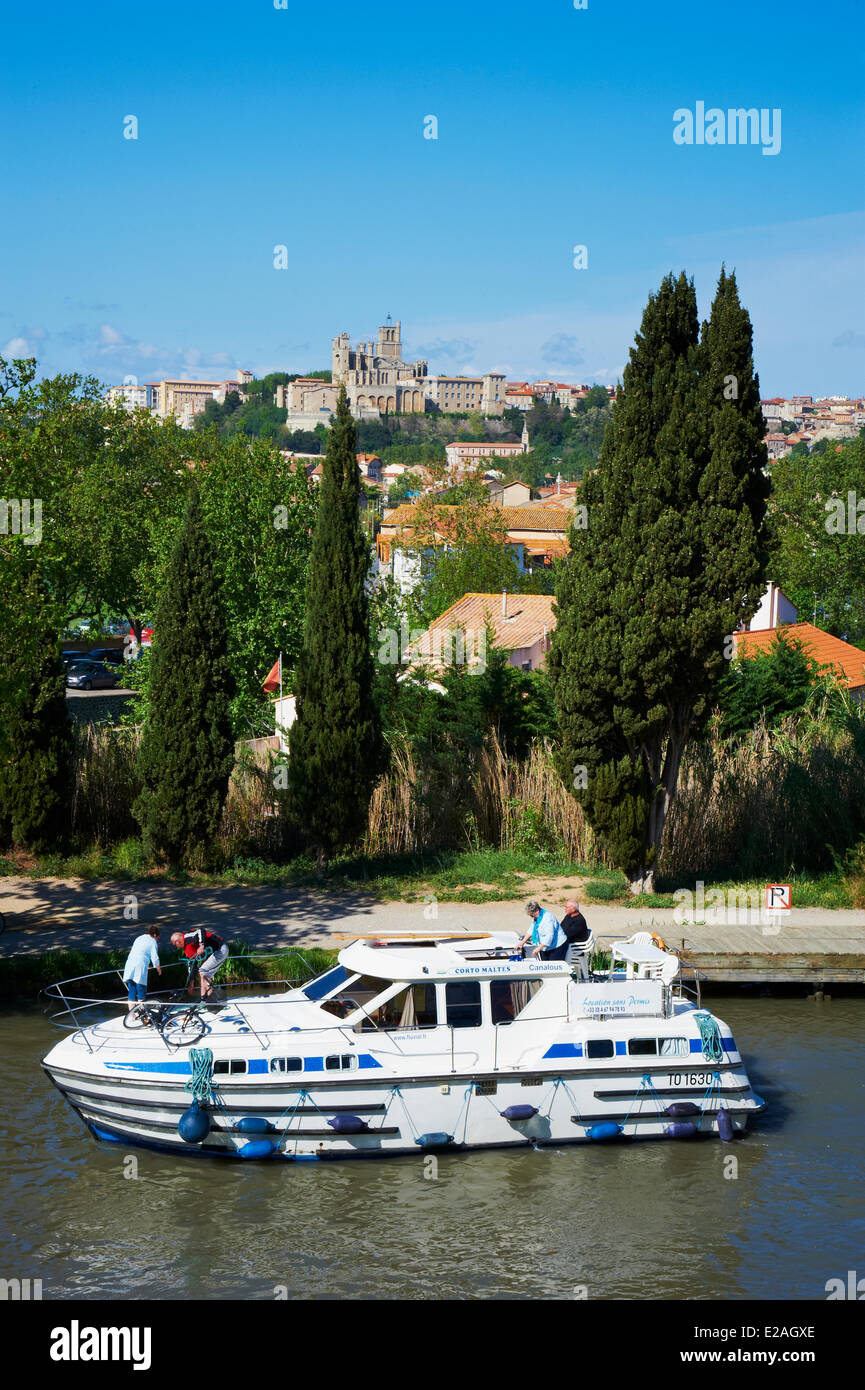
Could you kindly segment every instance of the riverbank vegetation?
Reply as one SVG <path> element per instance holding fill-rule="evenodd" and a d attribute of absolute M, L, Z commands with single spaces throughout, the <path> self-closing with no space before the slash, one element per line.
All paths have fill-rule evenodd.
<path fill-rule="evenodd" d="M 653 343 L 680 319 L 675 416 L 701 467 L 682 464 L 677 435 L 656 419 L 640 373 L 653 365 L 635 355 L 598 473 L 584 480 L 593 520 L 559 570 L 557 646 L 572 664 L 555 701 L 560 672 L 522 671 L 489 645 L 483 662 L 408 670 L 400 641 L 405 620 L 429 618 L 479 576 L 469 538 L 457 536 L 437 590 L 423 578 L 412 608 L 393 586 L 364 584 L 367 543 L 357 524 L 354 452 L 362 445 L 353 422 L 328 432 L 345 486 L 316 488 L 265 441 L 195 432 L 103 404 L 95 382 L 72 377 L 36 384 L 34 362 L 0 363 L 0 449 L 7 493 L 40 501 L 39 539 L 14 529 L 0 533 L 0 852 L 5 873 L 292 885 L 410 899 L 508 900 L 548 883 L 598 902 L 622 902 L 635 865 L 625 840 L 641 839 L 653 784 L 644 767 L 635 796 L 621 755 L 642 729 L 656 753 L 678 738 L 676 777 L 669 777 L 665 822 L 635 906 L 666 906 L 680 885 L 793 881 L 796 904 L 860 906 L 865 878 L 865 708 L 791 642 L 744 664 L 721 659 L 719 636 L 734 628 L 725 572 L 736 573 L 741 612 L 763 591 L 762 550 L 751 533 L 729 540 L 740 492 L 762 490 L 749 324 L 728 276 L 705 343 L 694 341 L 693 286 L 683 279 L 663 289 L 675 313 L 646 314 Z M 123 672 L 136 691 L 120 724 L 65 724 L 59 637 L 77 615 L 110 611 L 125 616 L 135 635 L 158 613 L 190 494 L 201 500 L 201 538 L 213 556 L 213 602 L 191 605 L 189 584 L 159 618 L 153 642 L 174 655 L 166 667 L 146 655 Z M 148 757 L 139 758 L 142 736 L 176 674 L 179 702 L 172 717 L 186 748 L 206 747 L 217 663 L 231 671 L 230 728 L 223 729 L 227 778 L 219 776 L 206 848 L 199 833 L 168 855 L 153 823 L 142 838 Z M 283 688 L 302 695 L 295 742 L 314 727 L 292 785 L 292 760 L 274 735 L 274 714 L 261 684 L 280 652 Z M 731 326 L 738 346 L 737 409 L 717 390 Z M 795 497 L 779 491 L 770 505 L 771 544 L 797 523 Z M 627 430 L 654 440 L 649 480 L 631 468 Z M 678 691 L 693 704 L 691 724 L 666 728 L 661 697 Z M 398 428 L 421 449 L 442 442 L 427 417 L 405 417 Z M 834 452 L 842 485 L 857 485 L 861 440 Z M 614 654 L 598 664 L 610 596 L 619 604 Z M 583 763 L 596 781 L 606 758 L 616 775 L 587 799 L 575 773 Z M 826 589 L 820 602 L 836 627 L 844 621 L 844 593 Z M 534 407 L 539 439 L 560 428 L 557 410 Z M 654 476 L 663 477 L 677 505 L 657 510 Z M 614 712 L 622 727 L 610 738 L 609 691 L 625 691 Z M 719 481 L 725 505 L 706 505 L 706 479 Z M 640 683 L 650 657 L 656 680 L 654 705 Z M 478 417 L 451 424 L 470 434 L 492 428 Z M 179 775 L 157 820 L 168 822 L 171 796 L 186 797 Z M 629 803 L 617 829 L 603 811 Z M 303 643 L 316 678 L 303 685 Z M 572 725 L 578 704 L 594 731 Z M 346 780 L 358 793 L 347 815 Z M 862 538 L 832 535 L 835 548 Z M 599 398 L 577 413 L 606 410 Z"/>
<path fill-rule="evenodd" d="M 389 711 L 390 766 L 374 786 L 364 832 L 356 844 L 332 859 L 326 878 L 319 875 L 300 826 L 281 813 L 274 780 L 279 754 L 240 747 L 217 835 L 218 865 L 209 873 L 168 869 L 145 852 L 131 809 L 139 790 L 135 754 L 137 734 L 125 728 L 78 729 L 73 750 L 72 853 L 44 855 L 6 849 L 0 873 L 127 880 L 161 877 L 184 883 L 244 883 L 366 893 L 374 897 L 479 901 L 524 897 L 528 885 L 550 882 L 579 889 L 590 902 L 629 902 L 636 907 L 673 906 L 672 892 L 702 879 L 709 886 L 793 881 L 796 906 L 865 907 L 865 803 L 865 712 L 827 676 L 810 686 L 799 709 L 770 720 L 757 709 L 747 733 L 725 734 L 724 712 L 717 712 L 704 738 L 692 745 L 682 769 L 679 795 L 672 810 L 654 894 L 629 899 L 625 875 L 605 856 L 581 809 L 557 773 L 543 720 L 550 715 L 540 696 L 495 704 L 483 678 L 454 674 L 445 696 L 403 681 L 399 692 L 414 707 Z M 514 687 L 528 678 L 508 667 Z"/>
<path fill-rule="evenodd" d="M 62 991 L 70 999 L 113 999 L 125 997 L 122 973 L 128 954 L 126 947 L 106 951 L 62 950 L 0 958 L 0 1000 L 31 997 L 55 982 L 75 981 Z M 251 952 L 247 942 L 233 939 L 229 944 L 229 958 L 220 970 L 219 984 L 277 981 L 299 984 L 325 970 L 336 961 L 336 952 L 318 948 L 293 949 Z M 185 987 L 187 960 L 176 951 L 160 944 L 161 978 L 151 973 L 150 994 Z M 54 1014 L 64 1007 L 57 995 L 40 995 L 40 1001 L 45 1011 Z"/>

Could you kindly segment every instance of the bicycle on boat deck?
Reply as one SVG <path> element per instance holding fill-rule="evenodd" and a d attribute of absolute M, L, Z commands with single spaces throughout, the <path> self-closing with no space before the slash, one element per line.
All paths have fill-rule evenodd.
<path fill-rule="evenodd" d="M 169 1046 L 192 1045 L 200 1039 L 209 1028 L 205 1015 L 206 1006 L 204 1002 L 194 1003 L 188 1001 L 180 1003 L 154 1001 L 140 1001 L 123 1016 L 124 1027 L 131 1029 L 154 1027 Z M 203 958 L 193 957 L 188 962 L 186 984 L 176 991 L 175 998 L 182 998 L 188 989 L 196 968 L 213 953 L 209 949 Z"/>

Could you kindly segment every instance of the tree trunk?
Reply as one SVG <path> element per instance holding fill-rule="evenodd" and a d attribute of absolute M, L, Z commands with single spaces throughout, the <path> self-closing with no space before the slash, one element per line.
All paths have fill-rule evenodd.
<path fill-rule="evenodd" d="M 652 893 L 654 890 L 654 869 L 650 868 L 644 870 L 641 874 L 629 880 L 629 890 L 632 895 L 637 896 L 643 893 Z"/>
<path fill-rule="evenodd" d="M 328 871 L 329 861 L 329 856 L 326 850 L 323 846 L 319 846 L 317 850 L 316 863 L 316 872 L 319 877 L 324 877 Z"/>

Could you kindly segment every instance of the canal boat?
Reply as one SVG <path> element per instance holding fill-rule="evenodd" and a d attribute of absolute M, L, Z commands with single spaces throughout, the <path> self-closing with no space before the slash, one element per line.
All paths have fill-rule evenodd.
<path fill-rule="evenodd" d="M 355 939 L 339 952 L 337 964 L 302 984 L 248 985 L 224 1003 L 200 1005 L 169 1029 L 154 1014 L 149 1026 L 131 1027 L 124 1000 L 94 1003 L 91 990 L 75 996 L 76 981 L 51 987 L 71 1030 L 44 1058 L 42 1067 L 97 1140 L 174 1152 L 246 1160 L 309 1161 L 516 1146 L 734 1136 L 762 1109 L 728 1026 L 692 997 L 677 956 L 642 935 L 613 944 L 604 969 L 522 956 L 516 933 Z"/>

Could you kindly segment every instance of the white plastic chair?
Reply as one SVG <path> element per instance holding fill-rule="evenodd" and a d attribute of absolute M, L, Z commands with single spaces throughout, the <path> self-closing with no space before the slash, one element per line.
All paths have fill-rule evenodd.
<path fill-rule="evenodd" d="M 584 942 L 572 942 L 567 953 L 567 963 L 574 969 L 579 969 L 580 979 L 585 980 L 590 980 L 590 961 L 595 948 L 595 940 L 590 928 L 588 939 Z"/>

